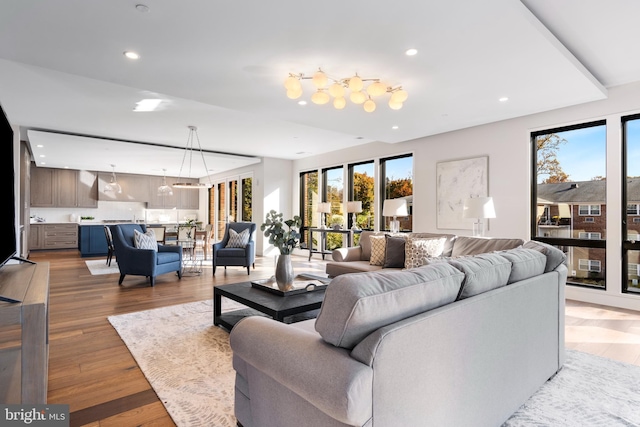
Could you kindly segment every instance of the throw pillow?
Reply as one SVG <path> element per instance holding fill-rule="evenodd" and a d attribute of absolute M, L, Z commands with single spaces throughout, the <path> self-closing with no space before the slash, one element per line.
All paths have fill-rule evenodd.
<path fill-rule="evenodd" d="M 405 262 L 405 248 L 406 238 L 403 236 L 396 236 L 386 235 L 385 250 L 385 255 L 383 268 L 404 268 Z"/>
<path fill-rule="evenodd" d="M 249 237 L 250 237 L 248 228 L 239 233 L 234 230 L 230 228 L 229 231 L 229 239 L 226 246 L 228 248 L 245 248 L 249 241 Z"/>
<path fill-rule="evenodd" d="M 386 239 L 384 235 L 378 236 L 371 235 L 370 238 L 371 248 L 370 265 L 383 266 L 384 262 L 385 254 L 385 247 Z"/>
<path fill-rule="evenodd" d="M 405 268 L 409 269 L 419 267 L 428 263 L 429 258 L 441 256 L 444 250 L 444 246 L 446 241 L 446 237 L 442 237 L 440 238 L 430 238 L 426 239 L 422 238 L 409 238 L 406 243 L 405 248 Z"/>
<path fill-rule="evenodd" d="M 134 230 L 134 246 L 139 249 L 150 249 L 156 251 L 158 250 L 158 247 L 156 239 L 155 234 L 152 229 L 148 229 L 144 234 L 137 230 Z"/>

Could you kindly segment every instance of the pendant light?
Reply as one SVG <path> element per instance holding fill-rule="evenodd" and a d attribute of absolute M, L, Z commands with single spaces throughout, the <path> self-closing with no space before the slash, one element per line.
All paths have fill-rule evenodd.
<path fill-rule="evenodd" d="M 120 185 L 118 183 L 116 178 L 115 169 L 115 165 L 111 164 L 112 170 L 112 174 L 111 178 L 110 183 L 106 184 L 104 188 L 104 192 L 107 193 L 111 192 L 115 193 L 120 194 L 122 193 L 122 189 Z"/>
<path fill-rule="evenodd" d="M 210 187 L 206 184 L 201 182 L 196 182 L 180 181 L 183 178 L 191 178 L 191 169 L 193 153 L 193 145 L 194 139 L 197 141 L 198 147 L 204 166 L 205 171 L 208 172 L 204 156 L 199 139 L 196 126 L 188 126 L 189 130 L 189 135 L 187 141 L 178 179 L 179 181 L 173 184 L 173 188 L 194 189 L 200 189 Z M 187 156 L 189 157 L 189 166 L 188 175 L 185 177 L 182 174 Z"/>

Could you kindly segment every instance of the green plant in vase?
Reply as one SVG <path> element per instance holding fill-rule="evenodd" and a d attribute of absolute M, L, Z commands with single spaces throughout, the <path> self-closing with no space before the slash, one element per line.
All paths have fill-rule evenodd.
<path fill-rule="evenodd" d="M 280 255 L 277 262 L 275 276 L 278 287 L 284 291 L 290 290 L 293 286 L 294 275 L 291 260 L 291 254 L 298 245 L 301 237 L 300 230 L 302 223 L 300 216 L 294 216 L 293 219 L 283 220 L 283 214 L 272 210 L 267 213 L 265 221 L 260 228 L 263 232 L 265 237 L 269 237 L 269 243 L 278 248 Z"/>

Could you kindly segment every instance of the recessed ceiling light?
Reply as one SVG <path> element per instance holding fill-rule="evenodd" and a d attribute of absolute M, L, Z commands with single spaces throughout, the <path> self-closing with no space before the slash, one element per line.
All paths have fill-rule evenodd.
<path fill-rule="evenodd" d="M 413 56 L 417 54 L 418 53 L 417 49 L 413 48 L 412 48 L 405 50 L 405 54 L 408 56 Z"/>
<path fill-rule="evenodd" d="M 46 156 L 42 154 L 38 156 L 40 157 L 41 158 L 47 157 Z"/>
<path fill-rule="evenodd" d="M 391 127 L 393 128 L 391 129 L 395 130 L 399 128 L 399 126 L 395 125 Z"/>
<path fill-rule="evenodd" d="M 41 144 L 39 144 L 35 147 L 39 148 L 43 148 L 43 145 Z"/>
<path fill-rule="evenodd" d="M 507 97 L 503 97 L 499 98 L 499 101 L 501 102 L 505 102 L 509 100 L 509 98 Z"/>
<path fill-rule="evenodd" d="M 143 4 L 138 4 L 135 7 L 137 11 L 145 13 L 148 12 L 150 10 L 149 7 Z"/>
<path fill-rule="evenodd" d="M 302 100 L 298 102 L 298 105 L 304 106 L 307 105 L 307 102 L 303 100 Z"/>
<path fill-rule="evenodd" d="M 41 165 L 46 165 L 46 162 L 40 162 Z"/>
<path fill-rule="evenodd" d="M 128 58 L 131 59 L 136 60 L 140 58 L 140 56 L 138 53 L 131 51 L 126 51 L 122 53 Z"/>

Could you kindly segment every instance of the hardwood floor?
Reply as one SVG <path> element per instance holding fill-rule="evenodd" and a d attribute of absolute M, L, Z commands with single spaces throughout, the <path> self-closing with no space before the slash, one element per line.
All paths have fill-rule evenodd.
<path fill-rule="evenodd" d="M 70 404 L 71 426 L 174 426 L 172 421 L 119 336 L 108 322 L 107 316 L 212 298 L 212 286 L 249 280 L 245 269 L 238 267 L 219 268 L 214 278 L 209 262 L 200 276 L 184 276 L 181 281 L 172 273 L 159 276 L 155 287 L 149 287 L 144 277 L 127 276 L 122 287 L 117 285 L 119 274 L 92 276 L 77 251 L 45 251 L 31 253 L 30 260 L 50 262 L 50 337 L 48 403 Z M 640 312 L 604 307 L 568 300 L 566 312 L 566 347 L 640 365 Z M 258 257 L 255 270 L 251 270 L 251 279 L 267 278 L 274 273 L 273 259 Z M 305 257 L 294 257 L 294 268 L 298 271 L 324 272 L 324 264 L 318 258 L 309 263 Z"/>

